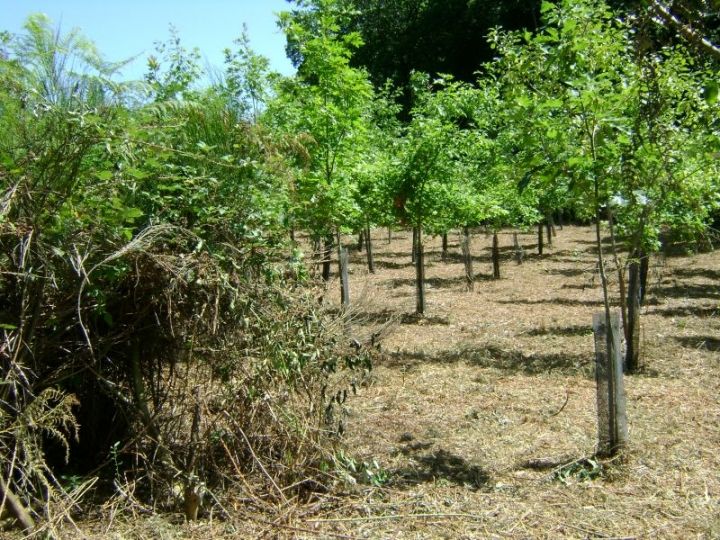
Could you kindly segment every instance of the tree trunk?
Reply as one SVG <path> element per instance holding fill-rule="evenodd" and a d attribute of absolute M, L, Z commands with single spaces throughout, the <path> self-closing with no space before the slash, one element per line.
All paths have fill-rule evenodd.
<path fill-rule="evenodd" d="M 497 232 L 494 232 L 493 237 L 492 255 L 493 263 L 493 275 L 494 279 L 501 279 L 500 268 L 500 262 L 499 241 Z"/>
<path fill-rule="evenodd" d="M 632 251 L 629 267 L 628 292 L 627 304 L 628 308 L 628 315 L 626 335 L 626 344 L 625 371 L 630 374 L 638 370 L 640 357 L 639 322 L 640 296 L 640 260 L 639 262 L 640 251 Z"/>
<path fill-rule="evenodd" d="M 471 291 L 474 290 L 474 276 L 471 253 L 471 238 L 468 226 L 464 227 L 463 232 L 462 244 L 461 246 L 463 257 L 465 271 L 466 285 L 467 290 Z"/>
<path fill-rule="evenodd" d="M 554 246 L 553 245 L 553 236 L 552 231 L 551 218 L 549 214 L 546 217 L 545 223 L 547 235 L 547 245 L 550 247 Z"/>
<path fill-rule="evenodd" d="M 448 236 L 447 232 L 446 232 L 442 234 L 442 247 L 441 258 L 444 263 L 447 260 L 448 252 Z"/>
<path fill-rule="evenodd" d="M 291 227 L 290 230 L 290 237 L 291 241 L 293 244 L 296 243 L 295 231 L 294 227 Z"/>
<path fill-rule="evenodd" d="M 425 278 L 424 273 L 424 256 L 422 240 L 422 229 L 418 227 L 413 228 L 415 241 L 416 288 L 417 292 L 416 312 L 420 315 L 423 315 L 425 311 L 425 287 L 424 282 Z"/>
<path fill-rule="evenodd" d="M 541 256 L 543 255 L 543 225 L 542 221 L 538 223 L 538 255 Z"/>
<path fill-rule="evenodd" d="M 369 272 L 373 274 L 375 273 L 374 261 L 373 254 L 372 243 L 371 230 L 369 224 L 366 227 L 365 238 L 366 236 L 366 248 L 368 268 Z"/>
<path fill-rule="evenodd" d="M 388 225 L 387 232 L 387 243 L 390 244 L 391 244 L 392 240 L 392 228 L 389 226 Z"/>
<path fill-rule="evenodd" d="M 330 277 L 331 269 L 331 263 L 332 251 L 334 244 L 333 236 L 331 234 L 325 237 L 323 260 L 323 264 L 322 277 L 325 282 L 329 281 Z"/>
<path fill-rule="evenodd" d="M 418 244 L 417 240 L 418 234 L 418 229 L 415 227 L 413 227 L 412 232 L 413 236 L 412 253 L 411 259 L 412 263 L 416 263 L 417 259 L 417 248 Z"/>
<path fill-rule="evenodd" d="M 564 228 L 564 214 L 563 210 L 559 210 L 558 213 L 558 223 L 560 230 L 563 230 Z"/>
<path fill-rule="evenodd" d="M 362 230 L 359 232 L 358 239 L 357 250 L 358 252 L 362 252 L 364 245 L 364 240 L 365 232 L 366 231 Z"/>
<path fill-rule="evenodd" d="M 647 290 L 647 281 L 649 269 L 649 258 L 648 254 L 641 250 L 640 255 L 640 279 L 639 302 L 640 306 L 644 305 L 644 301 Z"/>
<path fill-rule="evenodd" d="M 348 259 L 349 259 L 348 249 L 345 247 L 340 247 L 340 253 L 339 257 L 340 263 L 341 291 L 341 305 L 345 307 L 349 306 L 350 302 L 349 285 Z"/>

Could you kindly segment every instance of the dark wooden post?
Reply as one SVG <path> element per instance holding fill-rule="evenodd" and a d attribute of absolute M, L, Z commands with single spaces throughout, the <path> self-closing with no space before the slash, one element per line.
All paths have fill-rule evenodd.
<path fill-rule="evenodd" d="M 538 224 L 538 255 L 542 256 L 543 254 L 543 223 L 541 220 Z"/>
<path fill-rule="evenodd" d="M 497 232 L 493 232 L 492 260 L 493 258 L 493 275 L 494 279 L 501 279 L 500 268 L 500 262 L 499 241 Z"/>
<path fill-rule="evenodd" d="M 348 307 L 350 303 L 349 288 L 348 263 L 349 256 L 347 247 L 342 247 L 340 253 L 341 286 L 341 302 L 344 307 Z"/>
<path fill-rule="evenodd" d="M 329 281 L 330 277 L 331 269 L 331 265 L 332 251 L 334 244 L 333 237 L 331 233 L 330 235 L 326 236 L 324 244 L 323 263 L 322 277 L 325 282 Z"/>
<path fill-rule="evenodd" d="M 547 241 L 548 246 L 552 247 L 553 243 L 552 223 L 550 215 L 548 214 L 545 221 Z"/>
<path fill-rule="evenodd" d="M 639 330 L 640 300 L 641 291 L 640 290 L 640 262 L 638 258 L 642 255 L 639 251 L 634 251 L 631 255 L 629 266 L 628 286 L 627 309 L 628 313 L 627 318 L 627 328 L 625 329 L 626 343 L 625 369 L 627 373 L 633 373 L 638 369 L 640 358 L 640 334 Z"/>
<path fill-rule="evenodd" d="M 371 230 L 370 225 L 368 224 L 365 231 L 366 244 L 366 248 L 368 268 L 369 272 L 374 274 L 375 272 L 374 264 L 372 243 Z"/>
<path fill-rule="evenodd" d="M 622 362 L 620 351 L 619 328 L 619 318 L 617 312 L 610 312 L 609 328 L 606 312 L 600 312 L 593 315 L 593 326 L 595 341 L 598 426 L 598 455 L 612 456 L 626 446 L 628 437 Z"/>
<path fill-rule="evenodd" d="M 423 315 L 425 310 L 424 260 L 424 253 L 422 241 L 422 229 L 419 227 L 414 227 L 415 248 L 416 284 L 417 294 L 416 311 L 419 315 Z"/>
<path fill-rule="evenodd" d="M 470 232 L 468 227 L 463 227 L 463 235 L 461 245 L 465 271 L 466 285 L 467 290 L 471 291 L 474 290 L 474 274 L 471 253 L 471 239 Z"/>
<path fill-rule="evenodd" d="M 412 246 L 412 254 L 411 259 L 412 263 L 416 263 L 417 259 L 417 252 L 418 240 L 417 242 L 418 231 L 417 227 L 413 227 L 412 232 L 413 243 Z"/>

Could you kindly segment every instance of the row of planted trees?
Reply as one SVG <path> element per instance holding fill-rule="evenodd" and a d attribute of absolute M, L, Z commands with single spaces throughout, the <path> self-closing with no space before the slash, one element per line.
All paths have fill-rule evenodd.
<path fill-rule="evenodd" d="M 285 499 L 284 484 L 299 490 L 319 485 L 331 459 L 322 445 L 295 440 L 329 430 L 297 429 L 299 418 L 325 425 L 334 419 L 332 403 L 344 400 L 328 390 L 327 379 L 340 362 L 355 368 L 363 358 L 348 353 L 298 285 L 306 273 L 298 253 L 286 264 L 288 240 L 298 230 L 309 233 L 327 279 L 343 233 L 369 232 L 376 225 L 413 228 L 418 281 L 418 311 L 423 313 L 423 237 L 463 229 L 469 260 L 468 229 L 482 225 L 497 233 L 501 228 L 537 226 L 559 211 L 597 222 L 597 246 L 607 314 L 612 298 L 606 272 L 618 272 L 630 370 L 637 366 L 637 329 L 643 270 L 665 229 L 692 239 L 703 234 L 716 205 L 720 146 L 716 70 L 679 44 L 658 51 L 645 48 L 648 21 L 625 22 L 598 2 L 578 1 L 543 4 L 544 27 L 536 34 L 495 31 L 489 38 L 498 55 L 471 84 L 416 72 L 412 80 L 412 107 L 407 122 L 400 122 L 393 88 L 373 89 L 365 72 L 350 65 L 359 36 L 345 31 L 348 12 L 340 0 L 313 0 L 280 17 L 280 24 L 302 61 L 295 77 L 269 74 L 266 61 L 251 51 L 245 36 L 226 55 L 225 73 L 200 89 L 199 53 L 184 49 L 176 35 L 159 47 L 143 83 L 116 83 L 119 66 L 107 63 L 76 32 L 62 38 L 40 17 L 31 18 L 22 36 L 3 35 L 0 50 L 0 220 L 2 367 L 0 446 L 3 500 L 18 499 L 18 513 L 50 503 L 64 488 L 43 456 L 49 442 L 78 452 L 69 436 L 76 427 L 98 467 L 120 457 L 143 462 L 142 496 L 157 503 L 179 478 L 191 502 L 200 483 L 221 485 L 233 469 L 254 470 L 276 498 Z M 192 381 L 220 381 L 209 396 L 190 385 Z M 607 254 L 601 236 L 610 233 L 613 248 Z"/>
<path fill-rule="evenodd" d="M 653 19 L 651 13 L 640 13 L 635 20 L 625 21 L 600 2 L 543 3 L 544 26 L 536 34 L 495 30 L 488 38 L 499 56 L 479 73 L 476 84 L 458 83 L 448 76 L 413 75 L 411 109 L 408 123 L 397 122 L 390 88 L 373 93 L 363 72 L 349 66 L 358 35 L 343 33 L 343 2 L 320 0 L 304 4 L 307 10 L 283 17 L 283 26 L 302 59 L 297 77 L 281 88 L 266 112 L 266 121 L 307 136 L 311 159 L 295 178 L 297 188 L 291 195 L 290 218 L 317 237 L 326 236 L 329 247 L 339 231 L 359 231 L 371 225 L 398 225 L 413 228 L 419 286 L 417 311 L 423 313 L 423 236 L 483 225 L 495 231 L 503 227 L 541 225 L 560 211 L 598 223 L 597 249 L 607 311 L 614 296 L 620 298 L 627 349 L 627 369 L 637 369 L 639 307 L 644 295 L 648 258 L 659 249 L 661 233 L 670 231 L 687 240 L 702 237 L 717 206 L 719 130 L 716 64 L 678 43 L 658 50 L 650 47 Z M 607 271 L 618 272 L 618 295 L 609 290 Z M 608 233 L 612 239 L 610 252 L 605 253 L 601 238 Z M 606 219 L 610 229 L 601 231 L 600 223 Z"/>

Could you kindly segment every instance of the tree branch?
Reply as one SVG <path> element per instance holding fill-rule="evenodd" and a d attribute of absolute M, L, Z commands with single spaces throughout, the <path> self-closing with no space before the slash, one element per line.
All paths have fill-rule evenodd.
<path fill-rule="evenodd" d="M 677 31 L 682 36 L 691 43 L 717 60 L 720 60 L 720 48 L 712 43 L 697 30 L 690 25 L 685 23 L 672 13 L 669 8 L 657 0 L 650 0 L 651 7 L 664 23 Z"/>

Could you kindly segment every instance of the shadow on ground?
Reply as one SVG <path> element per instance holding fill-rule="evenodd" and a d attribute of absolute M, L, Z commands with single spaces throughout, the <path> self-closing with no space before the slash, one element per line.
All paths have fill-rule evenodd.
<path fill-rule="evenodd" d="M 586 325 L 578 325 L 566 327 L 542 327 L 536 328 L 527 332 L 527 335 L 532 336 L 546 336 L 550 335 L 571 337 L 572 336 L 586 336 L 592 334 L 592 328 L 590 324 Z"/>
<path fill-rule="evenodd" d="M 527 300 L 500 300 L 496 303 L 505 304 L 524 304 L 528 305 L 551 304 L 573 306 L 602 306 L 602 300 L 578 300 L 562 298 L 553 298 L 551 299 Z"/>
<path fill-rule="evenodd" d="M 430 447 L 432 443 L 410 443 L 400 448 L 399 452 L 413 460 L 405 467 L 391 471 L 392 476 L 398 487 L 407 486 L 413 486 L 423 483 L 443 481 L 476 490 L 488 485 L 490 478 L 489 474 L 481 467 L 470 463 L 465 459 L 443 449 L 422 453 Z"/>
<path fill-rule="evenodd" d="M 568 374 L 581 374 L 588 377 L 593 376 L 593 354 L 590 348 L 587 354 L 557 353 L 535 353 L 527 354 L 518 350 L 507 350 L 491 345 L 483 348 L 475 348 L 469 347 L 430 353 L 403 351 L 399 351 L 387 353 L 387 366 L 392 367 L 410 368 L 421 363 L 450 363 L 464 361 L 471 365 L 487 368 L 492 368 L 531 375 L 552 372 Z"/>
<path fill-rule="evenodd" d="M 464 275 L 451 278 L 446 278 L 430 277 L 425 279 L 425 285 L 434 288 L 441 289 L 445 289 L 461 287 L 465 288 L 466 279 Z M 395 278 L 388 281 L 388 285 L 394 289 L 402 287 L 416 287 L 416 279 L 412 278 Z M 474 283 L 492 280 L 492 276 L 487 274 L 475 273 L 474 278 Z"/>
<path fill-rule="evenodd" d="M 653 287 L 652 292 L 656 297 L 673 298 L 690 298 L 694 299 L 713 298 L 720 298 L 720 287 L 709 285 L 697 285 L 680 284 L 668 287 Z"/>
<path fill-rule="evenodd" d="M 720 339 L 712 336 L 684 336 L 682 337 L 674 337 L 683 347 L 700 350 L 705 350 L 713 352 L 720 352 Z"/>
<path fill-rule="evenodd" d="M 705 306 L 701 307 L 693 306 L 684 306 L 654 309 L 648 312 L 650 314 L 666 317 L 715 317 L 720 315 L 720 306 Z"/>

